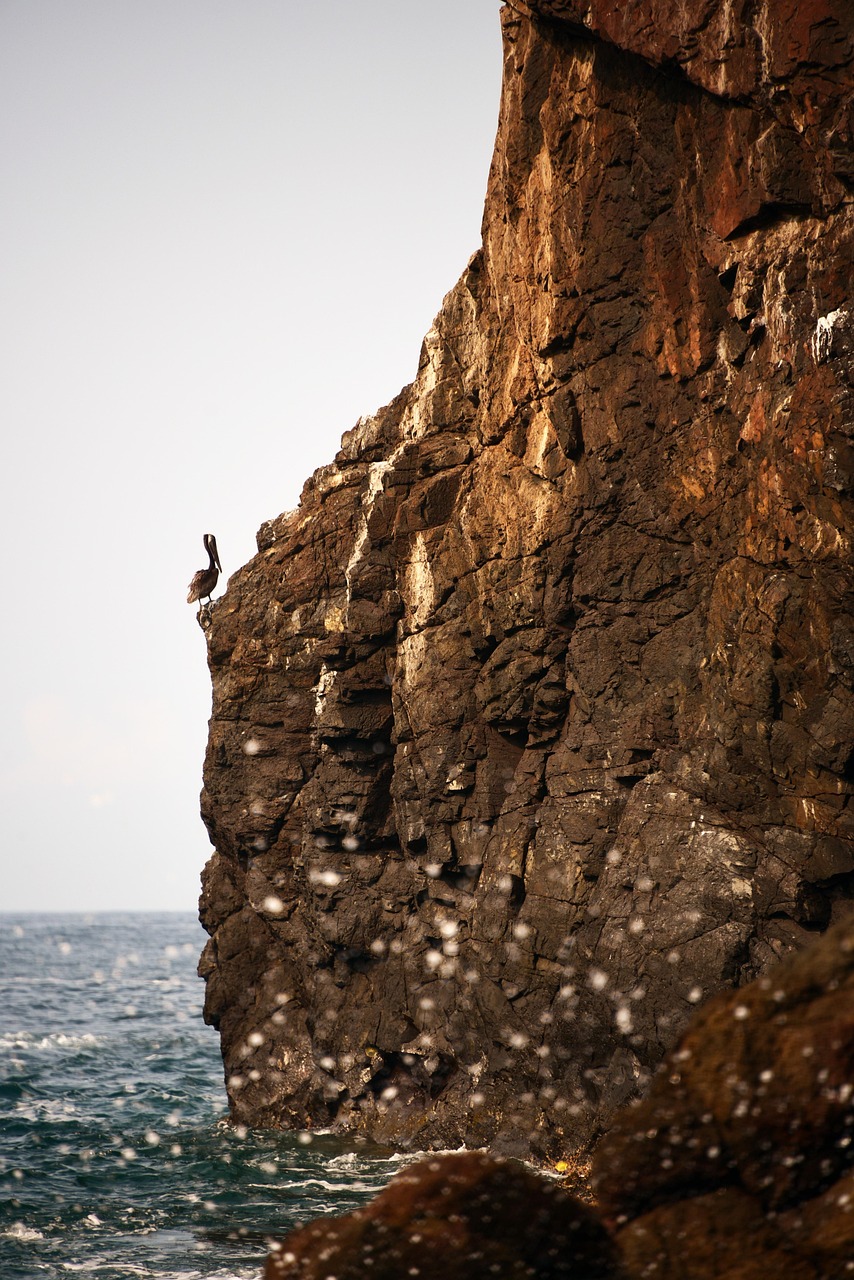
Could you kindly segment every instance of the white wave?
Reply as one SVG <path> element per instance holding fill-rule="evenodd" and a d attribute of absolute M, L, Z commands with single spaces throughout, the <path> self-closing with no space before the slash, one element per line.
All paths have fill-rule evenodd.
<path fill-rule="evenodd" d="M 24 1242 L 36 1241 L 44 1239 L 43 1233 L 33 1228 L 27 1227 L 25 1223 L 21 1222 L 15 1222 L 9 1226 L 6 1230 L 0 1232 L 0 1236 Z"/>
<path fill-rule="evenodd" d="M 364 1158 L 355 1152 L 350 1152 L 330 1158 L 327 1167 L 330 1169 L 351 1169 L 355 1167 L 360 1163 L 364 1163 Z"/>
<path fill-rule="evenodd" d="M 116 1266 L 115 1259 L 106 1257 L 96 1257 L 81 1263 L 66 1262 L 60 1264 L 60 1269 L 67 1272 L 93 1274 L 106 1269 L 113 1270 Z M 160 1271 L 153 1271 L 148 1267 L 136 1265 L 126 1262 L 122 1262 L 122 1274 L 128 1276 L 151 1277 L 157 1276 L 157 1280 L 165 1280 Z M 193 1272 L 194 1277 L 200 1273 Z M 186 1280 L 183 1275 L 180 1280 Z"/>
<path fill-rule="evenodd" d="M 404 1167 L 433 1153 L 422 1152 L 408 1153 L 400 1152 L 382 1157 L 366 1157 L 363 1153 L 350 1152 L 337 1156 L 331 1157 L 327 1163 L 327 1169 L 333 1171 L 353 1169 L 367 1174 L 370 1170 L 377 1170 L 377 1177 L 385 1176 L 384 1166 Z"/>
<path fill-rule="evenodd" d="M 104 1268 L 109 1265 L 105 1259 L 96 1259 L 98 1258 L 79 1263 L 66 1262 L 60 1264 L 60 1270 L 73 1273 L 93 1273 Z M 124 1268 L 131 1274 L 146 1275 L 151 1275 L 150 1270 L 143 1271 L 128 1267 Z"/>
<path fill-rule="evenodd" d="M 127 1276 L 154 1277 L 158 1280 L 257 1280 L 258 1268 L 236 1271 L 231 1268 L 224 1270 L 206 1268 L 203 1272 L 197 1269 L 162 1271 L 158 1265 L 156 1270 L 122 1262 L 122 1273 Z M 63 1272 L 95 1274 L 101 1270 L 114 1271 L 116 1264 L 115 1259 L 103 1257 L 92 1259 L 82 1263 L 65 1262 L 59 1265 Z"/>
<path fill-rule="evenodd" d="M 72 1103 L 58 1099 L 54 1100 L 38 1100 L 26 1099 L 17 1101 L 14 1111 L 15 1116 L 35 1123 L 46 1122 L 63 1122 L 79 1114 L 77 1106 Z"/>
<path fill-rule="evenodd" d="M 74 1035 L 62 1032 L 57 1032 L 41 1035 L 26 1031 L 20 1031 L 0 1036 L 0 1049 L 34 1050 L 42 1050 L 58 1048 L 90 1048 L 103 1044 L 104 1040 L 89 1033 Z"/>
<path fill-rule="evenodd" d="M 297 1182 L 290 1182 L 286 1184 L 288 1192 L 318 1189 L 322 1191 L 346 1193 L 355 1192 L 376 1192 L 379 1188 L 377 1182 L 348 1181 L 343 1183 L 335 1183 L 320 1179 L 307 1179 Z M 270 1191 L 270 1183 L 256 1184 L 248 1183 L 247 1186 L 253 1189 Z"/>
<path fill-rule="evenodd" d="M 191 1270 L 186 1270 L 170 1272 L 157 1272 L 157 1280 L 258 1280 L 258 1266 L 249 1270 L 235 1271 L 230 1269 L 226 1271 L 205 1269 L 205 1271 Z"/>

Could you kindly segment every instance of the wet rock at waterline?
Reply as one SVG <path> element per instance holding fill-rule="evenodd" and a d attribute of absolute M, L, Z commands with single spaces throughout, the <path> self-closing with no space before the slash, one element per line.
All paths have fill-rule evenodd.
<path fill-rule="evenodd" d="M 514 1162 L 504 1161 L 479 1153 L 442 1155 L 418 1163 L 401 1172 L 369 1206 L 337 1219 L 323 1218 L 292 1233 L 270 1254 L 264 1280 L 348 1280 L 397 1280 L 406 1276 L 429 1280 L 470 1280 L 474 1276 L 496 1276 L 508 1280 L 617 1280 L 614 1246 L 595 1214 L 557 1186 Z"/>
<path fill-rule="evenodd" d="M 627 1280 L 764 1280 L 775 1274 L 790 1280 L 847 1280 L 854 1266 L 854 914 L 849 921 L 743 990 L 714 997 L 696 1016 L 655 1077 L 645 1100 L 620 1112 L 593 1157 L 597 1208 L 581 1205 L 559 1187 L 518 1164 L 473 1154 L 444 1156 L 411 1166 L 364 1209 L 339 1219 L 321 1219 L 289 1235 L 269 1257 L 266 1280 L 347 1280 L 369 1274 L 391 1280 L 452 1276 L 611 1277 Z"/>
<path fill-rule="evenodd" d="M 485 209 L 482 242 L 425 340 L 415 381 L 390 405 L 346 434 L 337 458 L 307 481 L 299 509 L 263 526 L 257 556 L 232 578 L 206 632 L 214 691 L 202 808 L 216 851 L 204 874 L 206 1014 L 220 1032 L 233 1117 L 242 1123 L 358 1130 L 385 1142 L 554 1156 L 587 1146 L 626 1100 L 640 1092 L 700 1001 L 755 977 L 826 926 L 852 894 L 852 369 L 854 318 L 849 300 L 852 249 L 848 117 L 852 33 L 838 4 L 821 0 L 797 8 L 682 4 L 678 30 L 654 0 L 621 17 L 622 6 L 520 3 L 503 11 L 505 70 L 500 119 Z"/>

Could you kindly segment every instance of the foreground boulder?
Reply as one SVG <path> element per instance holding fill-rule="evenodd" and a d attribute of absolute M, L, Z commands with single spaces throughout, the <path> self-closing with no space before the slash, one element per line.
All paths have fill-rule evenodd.
<path fill-rule="evenodd" d="M 614 1228 L 628 1274 L 659 1280 L 765 1279 L 774 1273 L 789 1280 L 841 1280 L 854 1274 L 854 918 L 744 990 L 715 997 L 696 1017 L 640 1104 L 622 1111 L 597 1150 L 593 1176 L 601 1210 Z"/>
<path fill-rule="evenodd" d="M 851 893 L 854 870 L 852 385 L 851 6 L 841 0 L 679 0 L 520 0 L 503 11 L 504 85 L 481 244 L 425 340 L 416 379 L 393 403 L 346 434 L 337 458 L 308 481 L 298 509 L 263 526 L 257 556 L 231 580 L 206 632 L 214 693 L 202 807 L 216 850 L 204 874 L 206 1015 L 220 1030 L 232 1116 L 244 1124 L 356 1131 L 412 1148 L 482 1147 L 551 1159 L 591 1144 L 626 1100 L 641 1091 L 701 1000 L 747 982 L 829 924 Z"/>
<path fill-rule="evenodd" d="M 367 1208 L 336 1219 L 321 1219 L 292 1233 L 268 1259 L 264 1280 L 366 1280 L 401 1280 L 408 1276 L 424 1280 L 470 1280 L 476 1276 L 519 1280 L 616 1280 L 615 1251 L 606 1231 L 593 1213 L 552 1182 L 546 1181 L 520 1165 L 478 1153 L 441 1156 L 415 1164 L 398 1175 Z"/>
<path fill-rule="evenodd" d="M 699 1013 L 661 1069 L 642 1103 L 623 1109 L 596 1151 L 593 1182 L 598 1196 L 598 1214 L 522 1166 L 480 1155 L 444 1156 L 414 1166 L 398 1177 L 368 1208 L 339 1219 L 322 1219 L 291 1234 L 267 1264 L 266 1280 L 359 1280 L 367 1274 L 387 1280 L 461 1276 L 613 1278 L 652 1280 L 848 1280 L 854 1272 L 854 917 L 807 950 L 742 991 L 716 997 Z"/>

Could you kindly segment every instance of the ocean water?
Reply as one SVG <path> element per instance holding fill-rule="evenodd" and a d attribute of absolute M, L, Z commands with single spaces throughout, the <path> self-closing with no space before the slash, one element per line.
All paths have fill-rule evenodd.
<path fill-rule="evenodd" d="M 79 1275 L 97 1280 L 155 1277 L 159 1280 L 248 1280 L 259 1276 L 270 1238 L 320 1214 L 345 1212 L 366 1201 L 395 1174 L 402 1161 L 394 1154 L 324 1136 L 239 1131 L 228 1125 L 218 1038 L 202 1021 L 203 984 L 194 971 L 205 936 L 192 914 L 0 915 L 0 1277 L 4 1280 L 38 1280 Z"/>

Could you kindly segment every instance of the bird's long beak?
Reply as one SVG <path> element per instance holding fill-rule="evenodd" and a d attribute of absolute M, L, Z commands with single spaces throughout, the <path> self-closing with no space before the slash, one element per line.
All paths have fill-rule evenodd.
<path fill-rule="evenodd" d="M 219 559 L 217 546 L 215 538 L 212 534 L 210 537 L 210 547 L 213 558 L 219 571 L 222 572 L 222 567 Z"/>

